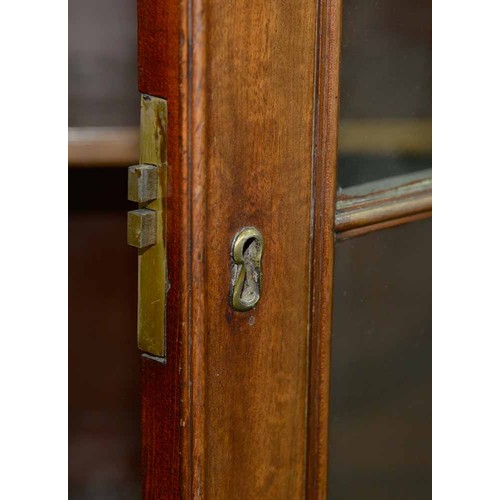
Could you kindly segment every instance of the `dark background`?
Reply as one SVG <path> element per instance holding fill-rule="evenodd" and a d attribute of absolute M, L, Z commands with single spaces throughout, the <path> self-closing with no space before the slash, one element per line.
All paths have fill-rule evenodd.
<path fill-rule="evenodd" d="M 431 498 L 432 370 L 432 304 L 431 300 L 432 268 L 431 219 L 368 234 L 337 243 L 335 259 L 335 301 L 331 364 L 329 452 L 329 499 L 412 500 Z"/>
<path fill-rule="evenodd" d="M 137 251 L 126 245 L 127 182 L 126 165 L 109 168 L 70 168 L 69 173 L 69 497 L 75 500 L 140 499 L 140 388 L 139 353 L 136 346 Z M 69 0 L 69 127 L 138 125 L 139 117 L 139 98 L 137 90 L 136 0 Z"/>

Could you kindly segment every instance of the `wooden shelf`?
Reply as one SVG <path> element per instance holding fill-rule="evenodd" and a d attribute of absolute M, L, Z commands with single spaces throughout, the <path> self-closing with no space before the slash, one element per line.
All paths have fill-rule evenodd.
<path fill-rule="evenodd" d="M 139 158 L 139 129 L 135 127 L 70 127 L 68 130 L 68 162 L 70 167 L 96 167 L 125 166 L 137 163 Z"/>
<path fill-rule="evenodd" d="M 347 119 L 340 121 L 339 136 L 339 154 L 368 154 L 372 155 L 403 154 L 430 154 L 432 146 L 432 130 L 431 121 L 426 119 L 404 120 L 380 119 L 382 120 Z M 137 163 L 139 155 L 139 129 L 135 127 L 70 127 L 68 133 L 68 145 L 69 149 L 68 162 L 70 167 L 99 167 L 124 166 Z"/>

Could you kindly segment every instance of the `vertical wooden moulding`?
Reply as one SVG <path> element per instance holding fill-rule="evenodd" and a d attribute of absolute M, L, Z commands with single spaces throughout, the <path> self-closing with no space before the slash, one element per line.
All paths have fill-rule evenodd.
<path fill-rule="evenodd" d="M 330 370 L 333 300 L 335 208 L 338 137 L 339 83 L 342 0 L 318 0 L 316 40 L 315 133 L 313 196 L 314 202 L 311 255 L 310 316 L 308 405 L 308 423 L 306 499 L 323 499 L 327 498 L 328 456 L 328 427 Z"/>
<path fill-rule="evenodd" d="M 206 18 L 208 14 L 207 0 L 190 0 L 186 27 L 189 39 L 187 57 L 186 75 L 188 79 L 186 90 L 186 129 L 188 148 L 186 159 L 188 173 L 189 225 L 189 271 L 191 294 L 189 298 L 189 312 L 188 343 L 189 347 L 187 372 L 190 390 L 189 395 L 189 448 L 184 449 L 190 454 L 185 461 L 190 498 L 199 499 L 209 498 L 206 488 L 208 451 L 210 447 L 206 428 L 209 424 L 206 413 L 207 370 L 208 304 L 207 276 L 210 271 L 207 266 L 207 243 L 209 236 L 207 225 L 208 198 L 207 187 L 207 80 L 207 33 Z"/>

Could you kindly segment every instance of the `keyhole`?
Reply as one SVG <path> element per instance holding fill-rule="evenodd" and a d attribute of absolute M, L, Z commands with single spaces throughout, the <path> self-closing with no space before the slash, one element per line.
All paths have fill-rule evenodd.
<path fill-rule="evenodd" d="M 258 300 L 258 276 L 255 264 L 255 258 L 257 254 L 257 243 L 255 238 L 250 238 L 245 243 L 243 249 L 243 257 L 245 273 L 241 295 L 241 300 L 246 303 L 255 302 Z"/>
<path fill-rule="evenodd" d="M 263 248 L 263 238 L 260 232 L 254 227 L 247 227 L 240 230 L 236 235 L 233 240 L 231 248 L 231 268 L 230 301 L 231 305 L 235 310 L 242 311 L 246 311 L 255 307 L 260 299 L 261 293 L 261 263 Z"/>

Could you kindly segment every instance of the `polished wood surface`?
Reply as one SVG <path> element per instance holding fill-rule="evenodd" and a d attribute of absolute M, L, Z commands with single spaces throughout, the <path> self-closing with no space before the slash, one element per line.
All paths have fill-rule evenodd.
<path fill-rule="evenodd" d="M 189 498 L 186 482 L 182 480 L 182 458 L 188 464 L 187 454 L 182 452 L 182 443 L 188 443 L 187 439 L 182 439 L 186 418 L 183 413 L 187 407 L 181 403 L 187 400 L 182 391 L 187 391 L 187 384 L 182 382 L 184 359 L 187 344 L 186 325 L 188 320 L 187 305 L 188 294 L 187 281 L 187 257 L 186 174 L 182 160 L 180 84 L 181 86 L 181 28 L 180 3 L 176 1 L 138 0 L 138 64 L 139 92 L 168 99 L 168 128 L 167 151 L 168 175 L 167 198 L 167 233 L 168 274 L 170 283 L 166 304 L 168 364 L 142 356 L 142 479 L 143 499 Z"/>
<path fill-rule="evenodd" d="M 326 433 L 329 344 L 332 292 L 337 92 L 338 72 L 339 4 L 334 2 L 235 1 L 231 2 L 194 0 L 191 4 L 139 0 L 139 90 L 168 99 L 169 114 L 168 167 L 168 270 L 171 287 L 167 297 L 167 362 L 143 358 L 143 476 L 144 498 L 303 498 L 307 488 L 308 498 L 324 498 L 326 475 Z M 230 276 L 230 242 L 237 230 L 250 224 L 260 229 L 264 238 L 262 297 L 256 309 L 245 313 L 233 312 L 228 303 Z"/>
<path fill-rule="evenodd" d="M 318 1 L 316 45 L 316 81 L 315 136 L 313 188 L 313 228 L 312 235 L 310 284 L 311 290 L 309 318 L 310 322 L 308 365 L 309 363 L 306 480 L 306 499 L 326 499 L 328 448 L 328 430 L 330 363 L 330 343 L 332 328 L 332 294 L 334 246 L 333 235 L 335 224 L 335 201 L 337 170 L 338 122 L 339 110 L 339 73 L 341 38 L 341 1 Z"/>
<path fill-rule="evenodd" d="M 313 126 L 315 3 L 311 1 L 292 3 L 277 1 L 218 1 L 207 2 L 207 71 L 206 75 L 207 117 L 206 191 L 208 205 L 205 234 L 210 236 L 206 246 L 206 328 L 204 345 L 196 346 L 204 352 L 205 381 L 204 416 L 205 491 L 208 498 L 300 498 L 304 491 L 306 462 L 307 339 L 309 315 L 309 261 L 311 197 L 311 158 Z M 256 226 L 264 236 L 262 298 L 255 310 L 244 313 L 234 312 L 228 304 L 229 267 L 228 250 L 233 236 L 243 226 Z M 200 378 L 194 378 L 193 385 L 204 383 Z"/>

